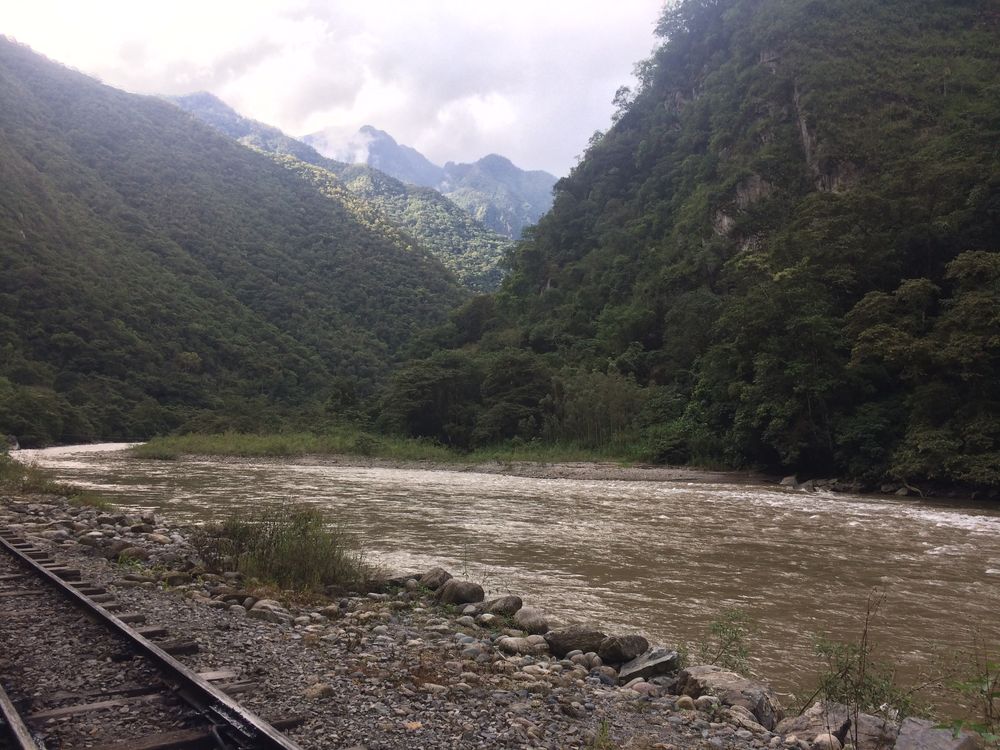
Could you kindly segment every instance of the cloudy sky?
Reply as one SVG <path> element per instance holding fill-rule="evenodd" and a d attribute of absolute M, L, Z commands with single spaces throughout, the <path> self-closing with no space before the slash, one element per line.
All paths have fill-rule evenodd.
<path fill-rule="evenodd" d="M 0 31 L 55 59 L 120 88 L 139 93 L 177 94 L 209 90 L 242 113 L 297 136 L 331 127 L 346 138 L 364 124 L 375 125 L 436 161 L 471 161 L 490 152 L 504 153 L 522 167 L 566 174 L 594 130 L 607 128 L 613 107 L 610 103 L 617 87 L 631 82 L 632 65 L 649 54 L 655 44 L 652 30 L 664 0 L 211 0 L 155 2 L 140 0 L 35 0 L 7 4 L 0 22 Z"/>

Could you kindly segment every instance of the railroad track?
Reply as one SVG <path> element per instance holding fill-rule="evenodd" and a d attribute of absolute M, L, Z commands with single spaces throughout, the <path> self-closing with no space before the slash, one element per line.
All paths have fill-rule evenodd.
<path fill-rule="evenodd" d="M 79 570 L 61 565 L 46 552 L 8 530 L 0 531 L 0 603 L 0 747 L 21 750 L 65 750 L 82 746 L 94 750 L 169 750 L 175 748 L 222 748 L 228 750 L 301 750 L 278 730 L 299 723 L 294 718 L 270 724 L 246 709 L 231 697 L 253 685 L 231 681 L 237 676 L 229 670 L 198 674 L 181 664 L 173 655 L 189 652 L 198 645 L 180 640 L 153 642 L 167 634 L 164 628 L 132 626 L 144 622 L 143 614 L 119 612 L 121 605 L 103 588 L 81 580 Z M 61 680 L 67 689 L 53 689 Z"/>

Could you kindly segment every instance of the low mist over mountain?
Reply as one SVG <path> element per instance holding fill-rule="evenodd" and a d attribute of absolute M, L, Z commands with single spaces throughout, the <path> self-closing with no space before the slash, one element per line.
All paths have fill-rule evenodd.
<path fill-rule="evenodd" d="M 143 437 L 181 426 L 205 428 L 279 426 L 286 415 L 327 417 L 352 400 L 372 391 L 416 331 L 444 321 L 448 310 L 465 297 L 449 272 L 421 247 L 406 243 L 397 228 L 359 219 L 335 191 L 219 134 L 169 103 L 116 90 L 40 56 L 0 36 L 0 311 L 0 424 L 26 444 Z"/>
<path fill-rule="evenodd" d="M 471 291 L 495 291 L 502 277 L 501 262 L 513 246 L 510 240 L 490 230 L 436 190 L 405 183 L 377 169 L 361 164 L 347 163 L 324 157 L 312 147 L 283 133 L 274 127 L 246 118 L 209 93 L 201 92 L 168 99 L 186 111 L 242 144 L 281 157 L 280 163 L 311 176 L 329 190 L 341 193 L 342 200 L 364 222 L 395 226 L 411 238 L 402 242 L 415 242 L 433 254 Z M 306 164 L 323 170 L 325 175 L 305 168 Z"/>
<path fill-rule="evenodd" d="M 442 167 L 434 164 L 414 148 L 397 143 L 388 133 L 367 125 L 346 143 L 327 132 L 312 133 L 301 139 L 328 157 L 354 163 L 363 163 L 410 184 L 434 188 L 451 199 L 488 227 L 501 234 L 514 239 L 519 238 L 524 228 L 535 223 L 552 206 L 552 189 L 557 179 L 545 171 L 524 171 L 502 156 L 491 154 L 472 164 L 447 163 Z"/>

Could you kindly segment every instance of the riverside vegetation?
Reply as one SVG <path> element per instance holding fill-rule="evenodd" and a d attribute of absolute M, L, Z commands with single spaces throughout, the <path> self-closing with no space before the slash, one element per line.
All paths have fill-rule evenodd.
<path fill-rule="evenodd" d="M 0 247 L 6 270 L 0 288 L 0 425 L 27 446 L 86 440 L 143 438 L 175 432 L 355 430 L 428 440 L 458 451 L 540 443 L 648 461 L 754 468 L 911 486 L 961 485 L 982 495 L 1000 487 L 1000 252 L 1000 154 L 996 88 L 1000 67 L 997 12 L 988 0 L 879 0 L 683 0 L 665 9 L 657 28 L 663 44 L 637 68 L 639 87 L 619 92 L 612 125 L 594 137 L 577 167 L 556 185 L 554 206 L 509 254 L 507 276 L 497 293 L 471 297 L 431 254 L 433 227 L 406 223 L 410 192 L 383 199 L 351 186 L 365 175 L 298 161 L 307 148 L 257 123 L 244 135 L 270 155 L 241 147 L 167 104 L 114 91 L 4 40 L 0 47 L 5 192 L 0 197 Z M 234 113 L 222 113 L 229 129 L 250 127 Z M 446 254 L 474 241 L 459 232 Z"/>

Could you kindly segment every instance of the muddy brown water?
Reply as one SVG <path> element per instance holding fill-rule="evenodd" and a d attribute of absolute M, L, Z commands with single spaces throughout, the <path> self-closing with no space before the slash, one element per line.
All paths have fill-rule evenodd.
<path fill-rule="evenodd" d="M 1000 509 L 972 504 L 803 492 L 767 486 L 700 482 L 603 481 L 527 478 L 453 471 L 352 467 L 317 461 L 138 460 L 114 444 L 18 452 L 20 457 L 50 469 L 60 478 L 101 491 L 127 507 L 155 509 L 181 521 L 202 521 L 269 504 L 302 503 L 322 507 L 360 539 L 370 556 L 391 568 L 419 569 L 438 564 L 483 583 L 489 592 L 514 593 L 562 620 L 597 622 L 609 632 L 642 632 L 655 642 L 696 646 L 715 617 L 732 608 L 743 608 L 756 623 L 750 643 L 753 669 L 781 692 L 787 705 L 810 694 L 821 666 L 813 648 L 819 638 L 856 642 L 869 592 L 878 588 L 886 597 L 874 629 L 878 657 L 896 666 L 902 682 L 938 674 L 972 643 L 973 632 L 1000 647 Z"/>

